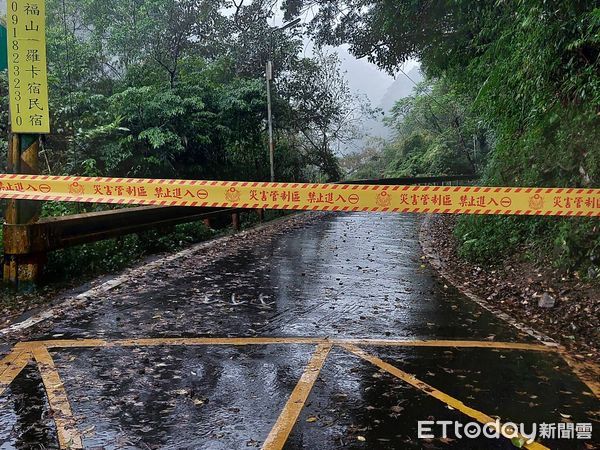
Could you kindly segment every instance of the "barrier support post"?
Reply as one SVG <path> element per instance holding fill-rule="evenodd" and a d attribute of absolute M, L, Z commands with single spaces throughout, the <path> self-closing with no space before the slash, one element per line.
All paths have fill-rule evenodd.
<path fill-rule="evenodd" d="M 241 227 L 240 214 L 239 212 L 236 212 L 232 214 L 232 226 L 235 231 L 240 231 Z"/>

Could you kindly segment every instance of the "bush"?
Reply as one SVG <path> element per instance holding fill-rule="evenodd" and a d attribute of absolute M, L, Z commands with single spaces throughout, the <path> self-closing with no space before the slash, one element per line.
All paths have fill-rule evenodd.
<path fill-rule="evenodd" d="M 596 219 L 580 218 L 553 218 L 494 216 L 462 216 L 458 221 L 455 231 L 455 235 L 459 241 L 459 253 L 462 257 L 481 264 L 501 263 L 503 257 L 523 247 L 529 249 L 525 254 L 532 257 L 537 263 L 549 259 L 554 267 L 568 271 L 579 271 L 584 277 L 593 278 L 597 276 L 600 265 L 600 225 Z"/>
<path fill-rule="evenodd" d="M 176 226 L 172 233 L 165 234 L 158 231 L 148 231 L 143 233 L 130 235 L 120 238 L 107 240 L 65 249 L 50 253 L 46 268 L 45 275 L 48 281 L 59 282 L 68 281 L 75 277 L 87 277 L 103 273 L 112 273 L 128 266 L 147 255 L 160 252 L 175 251 L 194 243 L 202 241 L 214 236 L 214 232 L 210 230 L 200 221 Z"/>

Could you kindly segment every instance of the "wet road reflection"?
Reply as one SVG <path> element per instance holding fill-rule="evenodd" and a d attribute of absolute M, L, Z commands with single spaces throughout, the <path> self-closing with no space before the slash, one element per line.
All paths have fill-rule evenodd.
<path fill-rule="evenodd" d="M 253 239 L 241 238 L 216 256 L 199 254 L 172 262 L 151 273 L 136 279 L 36 330 L 32 339 L 264 336 L 297 336 L 338 338 L 447 339 L 529 342 L 534 341 L 445 285 L 423 262 L 417 237 L 419 220 L 413 216 L 374 214 L 328 215 L 307 225 Z M 262 346 L 141 347 L 51 350 L 87 448 L 235 449 L 261 446 L 294 388 L 314 350 L 314 345 L 287 344 Z M 291 449 L 380 448 L 511 448 L 506 441 L 416 440 L 417 419 L 464 419 L 461 414 L 337 346 L 331 353 L 285 448 Z M 526 421 L 539 419 L 561 421 L 561 414 L 584 421 L 597 421 L 598 402 L 555 355 L 491 349 L 368 348 L 370 352 L 491 415 Z M 33 367 L 16 378 L 9 393 L 0 398 L 0 450 L 58 446 L 37 372 Z M 36 416 L 18 405 L 18 400 L 36 405 Z M 37 434 L 23 431 L 30 425 Z"/>
<path fill-rule="evenodd" d="M 320 375 L 322 382 L 316 384 L 309 404 L 304 410 L 285 449 L 310 448 L 328 449 L 345 448 L 401 449 L 408 448 L 507 449 L 516 448 L 508 440 L 478 439 L 459 440 L 452 436 L 427 440 L 416 440 L 418 420 L 459 421 L 464 424 L 472 420 L 376 367 L 341 350 L 335 350 Z M 397 348 L 366 347 L 365 349 L 474 408 L 502 421 L 524 423 L 528 432 L 535 423 L 598 423 L 598 401 L 581 382 L 571 375 L 565 363 L 556 355 L 541 355 L 529 352 L 463 349 Z M 543 444 L 553 449 L 594 448 L 593 444 L 572 440 L 546 440 Z M 319 419 L 313 423 L 310 418 Z"/>
<path fill-rule="evenodd" d="M 59 335 L 63 338 L 109 338 L 163 336 L 265 336 L 395 337 L 400 338 L 486 338 L 493 335 L 498 340 L 528 339 L 483 309 L 466 300 L 453 289 L 445 286 L 422 261 L 417 235 L 417 219 L 410 216 L 367 214 L 332 215 L 308 227 L 261 242 L 245 242 L 235 251 L 224 257 L 197 264 L 194 258 L 173 262 L 162 270 L 123 286 L 104 298 L 94 300 L 93 305 L 54 325 L 43 338 Z"/>
<path fill-rule="evenodd" d="M 48 405 L 39 374 L 33 365 L 29 365 L 21 373 L 17 382 L 13 383 L 6 394 L 0 397 L 0 449 L 23 448 L 58 448 L 56 441 L 56 432 L 54 423 L 48 413 Z"/>

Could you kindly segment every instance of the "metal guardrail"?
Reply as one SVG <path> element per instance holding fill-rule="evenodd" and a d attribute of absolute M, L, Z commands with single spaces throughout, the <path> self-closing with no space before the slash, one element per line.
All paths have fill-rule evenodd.
<path fill-rule="evenodd" d="M 21 225 L 4 225 L 4 252 L 8 255 L 21 255 L 43 253 L 72 246 L 108 239 L 158 228 L 168 228 L 179 224 L 202 220 L 207 221 L 226 216 L 231 216 L 234 228 L 239 228 L 239 216 L 241 209 L 196 208 L 188 207 L 157 207 L 149 206 L 87 213 L 61 217 L 44 218 L 33 224 Z"/>
<path fill-rule="evenodd" d="M 337 184 L 347 184 L 382 185 L 424 185 L 444 183 L 451 183 L 463 181 L 473 181 L 481 178 L 477 175 L 470 175 L 435 176 L 411 177 L 387 178 L 379 179 L 368 179 L 344 181 Z"/>

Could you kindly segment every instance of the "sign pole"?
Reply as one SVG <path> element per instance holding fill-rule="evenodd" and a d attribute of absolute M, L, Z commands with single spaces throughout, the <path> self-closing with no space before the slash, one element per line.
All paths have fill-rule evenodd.
<path fill-rule="evenodd" d="M 7 70 L 8 66 L 7 43 L 7 31 L 6 24 L 4 20 L 0 18 L 0 70 L 2 71 Z"/>
<path fill-rule="evenodd" d="M 8 173 L 39 175 L 39 162 L 40 134 L 50 133 L 45 30 L 45 0 L 7 0 L 7 18 L 5 39 L 9 82 L 10 112 L 11 132 L 9 138 Z M 36 254 L 25 256 L 11 254 L 5 251 L 3 273 L 5 281 L 20 289 L 28 289 L 33 287 L 39 278 L 43 265 L 43 255 Z M 41 213 L 41 203 L 24 200 L 9 200 L 5 214 L 4 235 L 4 249 L 18 249 L 23 243 L 15 229 L 14 225 L 28 225 L 37 222 Z"/>
<path fill-rule="evenodd" d="M 9 139 L 8 173 L 39 175 L 38 159 L 39 151 L 39 135 L 12 133 Z M 35 254 L 31 255 L 12 255 L 5 252 L 3 272 L 4 281 L 21 290 L 27 290 L 33 288 L 40 276 L 43 268 L 44 256 Z M 36 223 L 41 213 L 41 202 L 22 200 L 9 200 L 6 205 L 4 231 L 5 249 L 18 248 L 23 243 L 15 231 L 14 225 L 26 225 Z"/>
<path fill-rule="evenodd" d="M 271 87 L 271 83 L 273 79 L 273 65 L 272 61 L 268 61 L 266 68 L 266 77 L 267 95 L 268 117 L 269 150 L 270 164 L 270 172 L 271 182 L 275 182 L 274 152 L 275 150 L 274 145 L 273 128 L 272 105 Z"/>

